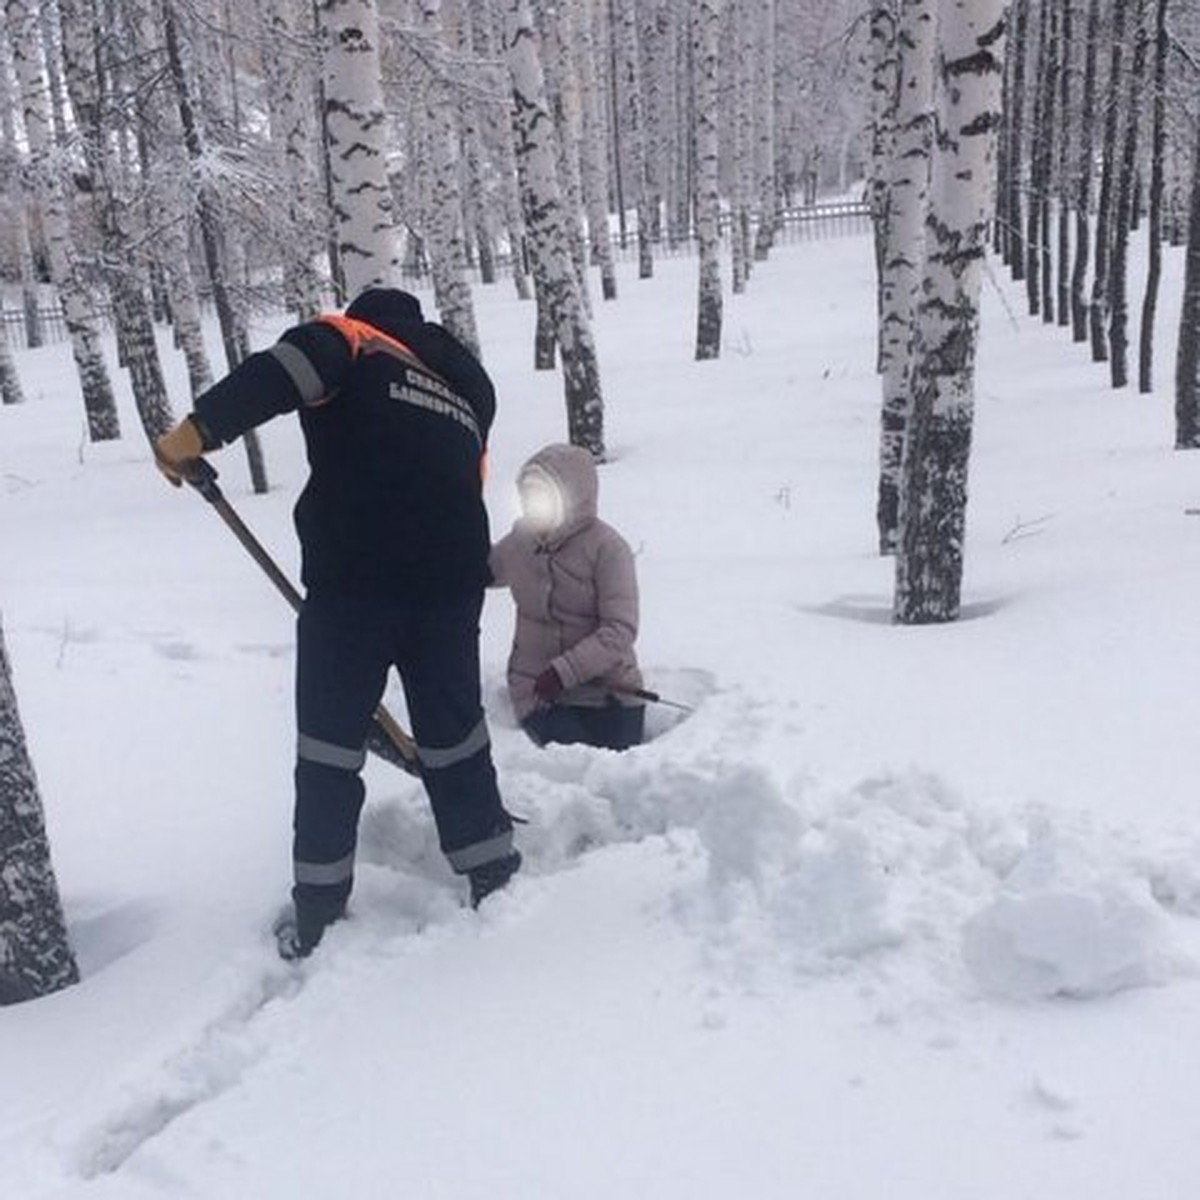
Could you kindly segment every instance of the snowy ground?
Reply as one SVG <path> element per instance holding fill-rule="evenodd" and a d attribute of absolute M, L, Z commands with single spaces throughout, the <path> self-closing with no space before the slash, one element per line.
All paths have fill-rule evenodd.
<path fill-rule="evenodd" d="M 1200 1170 L 1192 1100 L 1200 1067 L 1200 831 L 1191 766 L 1200 660 L 1200 490 L 1200 459 L 1172 452 L 1170 380 L 1181 261 L 1172 251 L 1163 295 L 1157 395 L 1109 392 L 1106 373 L 1061 331 L 1024 316 L 1020 290 L 998 279 L 987 286 L 963 621 L 949 628 L 890 627 L 891 565 L 876 557 L 873 513 L 878 409 L 869 242 L 857 237 L 787 246 L 757 268 L 746 296 L 727 299 L 725 358 L 693 364 L 695 260 L 662 262 L 652 282 L 622 275 L 622 299 L 596 311 L 612 463 L 602 470 L 601 510 L 637 548 L 643 603 L 641 653 L 649 686 L 697 711 L 654 710 L 655 741 L 623 756 L 573 748 L 535 751 L 514 727 L 501 686 L 512 615 L 506 595 L 489 598 L 482 643 L 496 759 L 529 869 L 476 915 L 437 854 L 420 790 L 395 770 L 372 762 L 353 917 L 299 970 L 276 963 L 266 932 L 289 887 L 292 615 L 206 505 L 161 483 L 128 406 L 122 443 L 86 446 L 66 347 L 19 353 L 29 403 L 0 412 L 0 605 L 84 983 L 60 995 L 0 1012 L 0 1195 L 23 1200 L 409 1195 L 414 1200 L 775 1197 L 868 1200 L 1193 1198 Z M 559 379 L 530 371 L 532 311 L 503 286 L 476 292 L 482 336 L 501 397 L 488 497 L 497 534 L 508 525 L 515 467 L 564 428 Z M 251 497 L 237 449 L 216 458 L 228 497 L 294 576 L 290 507 L 303 474 L 297 428 L 281 421 L 263 431 L 275 490 Z M 183 367 L 170 358 L 182 416 Z"/>

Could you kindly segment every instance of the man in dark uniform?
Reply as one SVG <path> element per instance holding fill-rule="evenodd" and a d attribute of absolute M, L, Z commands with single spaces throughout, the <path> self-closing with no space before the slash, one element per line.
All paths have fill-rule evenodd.
<path fill-rule="evenodd" d="M 284 957 L 304 957 L 317 945 L 327 925 L 343 916 L 351 890 L 368 729 L 394 663 L 402 680 L 420 766 L 444 852 L 455 871 L 468 877 L 473 905 L 505 883 L 520 866 L 509 817 L 499 795 L 481 701 L 478 634 L 491 543 L 481 488 L 487 437 L 496 410 L 493 385 L 478 360 L 441 325 L 424 321 L 418 299 L 401 290 L 372 287 L 355 299 L 342 316 L 325 316 L 287 330 L 273 347 L 254 354 L 196 400 L 194 412 L 155 443 L 158 465 L 176 486 L 189 475 L 189 463 L 279 414 L 299 410 L 311 473 L 295 508 L 306 594 L 298 621 L 296 691 L 298 734 L 294 828 L 294 917 L 277 930 Z"/>

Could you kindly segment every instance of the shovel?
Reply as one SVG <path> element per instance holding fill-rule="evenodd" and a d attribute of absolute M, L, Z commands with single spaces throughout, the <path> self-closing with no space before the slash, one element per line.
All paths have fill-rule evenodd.
<path fill-rule="evenodd" d="M 217 483 L 218 473 L 206 459 L 195 459 L 187 464 L 183 477 L 211 505 L 295 611 L 300 612 L 302 597 L 229 503 Z M 416 746 L 412 739 L 382 704 L 375 710 L 366 740 L 366 749 L 409 774 L 419 777 L 420 769 Z"/>

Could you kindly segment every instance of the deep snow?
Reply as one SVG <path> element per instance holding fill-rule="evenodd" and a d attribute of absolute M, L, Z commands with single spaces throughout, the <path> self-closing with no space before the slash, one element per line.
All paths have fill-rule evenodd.
<path fill-rule="evenodd" d="M 878 412 L 870 245 L 859 236 L 780 247 L 727 306 L 724 358 L 693 363 L 695 260 L 662 260 L 650 282 L 623 271 L 618 302 L 595 306 L 611 461 L 601 473 L 601 511 L 637 549 L 644 615 L 639 649 L 650 687 L 696 710 L 653 709 L 654 742 L 621 756 L 573 747 L 536 751 L 515 728 L 502 691 L 511 604 L 490 596 L 482 628 L 487 700 L 503 793 L 520 814 L 528 871 L 476 915 L 439 856 L 419 787 L 387 765 L 371 763 L 353 917 L 300 969 L 275 962 L 267 929 L 289 886 L 292 614 L 206 505 L 158 478 L 127 398 L 121 443 L 87 446 L 66 347 L 17 353 L 28 402 L 0 412 L 0 607 L 84 983 L 43 1001 L 0 1011 L 0 1190 L 21 1200 L 166 1197 L 639 1197 L 1003 1198 L 1190 1199 L 1200 1176 L 1191 1100 L 1200 1068 L 1200 829 L 1190 768 L 1200 663 L 1198 459 L 1172 451 L 1170 379 L 1181 261 L 1171 250 L 1160 318 L 1157 394 L 1113 393 L 1084 346 L 1024 315 L 1018 287 L 991 277 L 985 297 L 963 621 L 934 629 L 890 626 L 891 564 L 876 556 L 873 517 Z M 516 466 L 564 430 L 559 377 L 530 370 L 532 310 L 502 285 L 475 291 L 485 354 L 501 395 L 488 495 L 496 535 L 511 520 Z M 281 420 L 263 429 L 273 491 L 251 497 L 237 448 L 215 457 L 228 498 L 294 577 L 290 508 L 304 473 L 297 427 Z M 186 378 L 163 340 L 180 416 Z M 256 345 L 282 327 L 263 318 Z"/>

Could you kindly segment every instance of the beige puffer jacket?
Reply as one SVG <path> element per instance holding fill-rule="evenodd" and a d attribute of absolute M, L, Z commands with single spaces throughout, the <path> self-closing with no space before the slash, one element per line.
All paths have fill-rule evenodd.
<path fill-rule="evenodd" d="M 507 672 L 510 692 L 517 717 L 522 720 L 536 708 L 533 681 L 548 666 L 554 666 L 566 689 L 557 703 L 598 707 L 612 701 L 635 705 L 642 701 L 614 688 L 639 688 L 643 685 L 634 650 L 638 626 L 638 592 L 633 554 L 622 536 L 597 517 L 598 476 L 591 455 L 580 447 L 557 444 L 543 448 L 526 463 L 521 474 L 536 466 L 556 483 L 564 505 L 561 523 L 550 532 L 535 533 L 525 520 L 517 520 L 509 534 L 493 547 L 490 560 L 494 584 L 510 588 L 517 608 L 516 629 Z"/>

